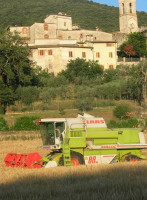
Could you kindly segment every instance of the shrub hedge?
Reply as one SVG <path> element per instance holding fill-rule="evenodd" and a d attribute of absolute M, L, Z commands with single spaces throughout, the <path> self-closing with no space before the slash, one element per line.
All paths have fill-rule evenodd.
<path fill-rule="evenodd" d="M 37 116 L 22 116 L 24 117 L 17 118 L 14 124 L 10 129 L 11 130 L 19 131 L 24 130 L 28 131 L 33 130 L 39 130 L 39 126 L 34 125 L 33 121 L 41 117 Z"/>
<path fill-rule="evenodd" d="M 147 129 L 147 118 L 145 121 L 145 126 Z"/>
<path fill-rule="evenodd" d="M 6 121 L 3 117 L 0 117 L 0 131 L 8 131 L 9 129 L 9 127 Z"/>
<path fill-rule="evenodd" d="M 121 104 L 123 105 L 119 105 L 114 108 L 113 112 L 114 116 L 118 118 L 119 119 L 126 119 L 127 117 L 127 113 L 131 112 L 132 110 L 130 106 L 126 104 Z"/>
<path fill-rule="evenodd" d="M 127 120 L 122 120 L 117 122 L 114 120 L 110 120 L 107 124 L 108 128 L 130 128 L 137 127 L 139 124 L 138 120 L 135 118 L 131 118 Z"/>

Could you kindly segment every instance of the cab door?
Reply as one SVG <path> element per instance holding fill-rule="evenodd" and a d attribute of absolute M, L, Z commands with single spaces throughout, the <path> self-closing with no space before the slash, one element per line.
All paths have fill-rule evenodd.
<path fill-rule="evenodd" d="M 59 145 L 62 144 L 63 144 L 64 137 L 65 127 L 65 122 L 55 122 L 55 143 Z"/>

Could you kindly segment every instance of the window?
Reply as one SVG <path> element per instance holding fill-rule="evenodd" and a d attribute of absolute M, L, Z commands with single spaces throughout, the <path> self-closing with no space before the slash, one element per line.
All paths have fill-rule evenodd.
<path fill-rule="evenodd" d="M 96 52 L 96 58 L 100 58 L 100 52 Z"/>
<path fill-rule="evenodd" d="M 132 13 L 132 3 L 129 4 L 130 8 L 130 13 Z"/>
<path fill-rule="evenodd" d="M 109 65 L 109 69 L 113 69 L 114 68 L 113 65 Z"/>
<path fill-rule="evenodd" d="M 68 36 L 68 39 L 71 39 L 71 36 Z"/>
<path fill-rule="evenodd" d="M 125 7 L 124 3 L 122 3 L 123 15 L 125 12 Z"/>
<path fill-rule="evenodd" d="M 59 39 L 63 39 L 62 35 L 59 35 L 58 37 Z"/>
<path fill-rule="evenodd" d="M 49 50 L 48 51 L 48 55 L 52 55 L 52 49 L 51 49 Z"/>
<path fill-rule="evenodd" d="M 64 26 L 66 26 L 66 22 L 64 22 Z"/>
<path fill-rule="evenodd" d="M 53 68 L 53 64 L 51 62 L 49 65 L 49 69 L 52 69 Z"/>
<path fill-rule="evenodd" d="M 44 55 L 44 50 L 39 50 L 39 55 Z"/>
<path fill-rule="evenodd" d="M 27 34 L 28 32 L 28 30 L 25 26 L 23 29 L 22 27 L 22 32 L 23 34 Z"/>
<path fill-rule="evenodd" d="M 110 47 L 114 46 L 114 43 L 106 43 L 107 48 L 108 47 Z"/>
<path fill-rule="evenodd" d="M 46 33 L 44 36 L 45 39 L 48 39 L 49 37 L 48 33 L 47 35 Z"/>
<path fill-rule="evenodd" d="M 113 53 L 111 52 L 109 52 L 109 57 L 112 58 L 113 57 Z"/>
<path fill-rule="evenodd" d="M 86 52 L 82 52 L 82 57 L 85 58 L 86 56 Z"/>
<path fill-rule="evenodd" d="M 48 24 L 44 24 L 44 31 L 48 31 Z"/>
<path fill-rule="evenodd" d="M 98 38 L 94 37 L 94 41 L 95 40 Z"/>
<path fill-rule="evenodd" d="M 73 57 L 73 55 L 72 51 L 69 51 L 69 57 Z"/>

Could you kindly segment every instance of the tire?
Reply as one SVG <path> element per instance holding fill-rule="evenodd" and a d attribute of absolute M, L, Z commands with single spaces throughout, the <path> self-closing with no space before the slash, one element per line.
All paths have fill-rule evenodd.
<path fill-rule="evenodd" d="M 73 166 L 84 165 L 85 163 L 85 161 L 83 155 L 77 152 L 73 151 L 70 152 L 71 156 L 71 162 Z M 62 156 L 59 161 L 59 166 L 64 166 L 64 163 L 63 156 Z"/>
<path fill-rule="evenodd" d="M 71 161 L 74 166 L 80 165 L 84 165 L 85 163 L 85 161 L 83 155 L 77 152 L 71 151 Z"/>
<path fill-rule="evenodd" d="M 126 156 L 125 159 L 126 162 L 135 162 L 141 160 L 140 158 L 135 155 L 131 155 L 133 154 Z"/>

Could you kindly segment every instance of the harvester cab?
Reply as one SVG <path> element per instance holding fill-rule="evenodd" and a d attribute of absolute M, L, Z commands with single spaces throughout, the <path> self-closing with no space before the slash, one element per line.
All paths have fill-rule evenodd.
<path fill-rule="evenodd" d="M 62 148 L 63 144 L 67 143 L 66 141 L 71 139 L 72 138 L 86 138 L 87 136 L 87 130 L 89 130 L 89 128 L 105 128 L 107 127 L 105 122 L 103 118 L 96 118 L 91 115 L 87 114 L 84 113 L 83 115 L 79 114 L 77 118 L 53 118 L 39 119 L 35 121 L 35 124 L 40 126 L 40 130 L 43 143 L 43 148 L 46 149 L 54 150 L 58 150 Z"/>
<path fill-rule="evenodd" d="M 53 150 L 54 149 L 60 149 L 62 144 L 63 144 L 64 139 L 66 130 L 66 122 L 65 118 L 51 118 L 49 119 L 39 119 L 35 121 L 35 125 L 36 124 L 40 126 L 40 130 L 43 143 L 43 147 L 46 148 Z"/>

